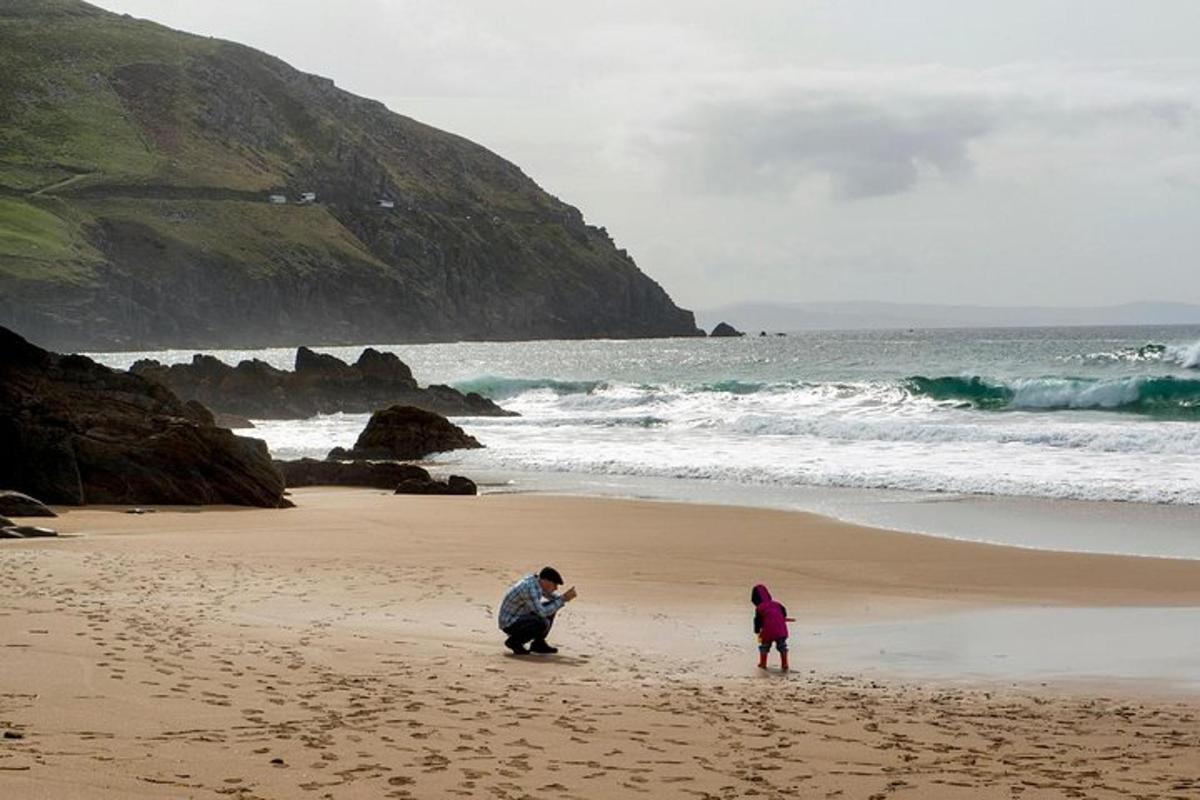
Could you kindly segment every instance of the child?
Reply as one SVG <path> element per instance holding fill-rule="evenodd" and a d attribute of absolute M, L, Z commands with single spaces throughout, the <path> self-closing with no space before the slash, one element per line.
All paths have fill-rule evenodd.
<path fill-rule="evenodd" d="M 786 608 L 777 601 L 773 600 L 765 585 L 759 584 L 752 589 L 751 600 L 756 608 L 754 620 L 754 632 L 758 634 L 760 655 L 758 667 L 766 670 L 768 655 L 773 642 L 780 655 L 781 659 L 781 669 L 785 672 L 789 670 L 787 639 L 789 634 L 787 622 L 796 620 L 787 616 Z"/>

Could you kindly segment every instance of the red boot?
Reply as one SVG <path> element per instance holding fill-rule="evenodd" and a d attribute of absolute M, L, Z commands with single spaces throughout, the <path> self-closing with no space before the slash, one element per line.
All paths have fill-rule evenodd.
<path fill-rule="evenodd" d="M 767 663 L 768 653 L 760 651 L 760 655 L 758 665 L 759 669 L 767 669 Z"/>
<path fill-rule="evenodd" d="M 785 672 L 789 671 L 789 666 L 788 653 L 783 651 L 780 655 L 781 659 L 781 669 Z"/>

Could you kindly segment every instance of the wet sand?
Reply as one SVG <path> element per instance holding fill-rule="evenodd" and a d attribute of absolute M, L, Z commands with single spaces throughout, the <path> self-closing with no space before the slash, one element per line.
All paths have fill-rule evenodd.
<path fill-rule="evenodd" d="M 931 674 L 918 677 L 820 653 L 819 637 L 873 625 L 936 625 L 941 614 L 978 615 L 1031 612 L 1042 606 L 1124 614 L 1167 606 L 1184 615 L 1200 605 L 1200 562 L 1037 552 L 871 530 L 804 514 L 719 507 L 515 495 L 474 498 L 397 497 L 369 490 L 297 490 L 292 510 L 164 510 L 139 517 L 104 509 L 73 510 L 54 522 L 67 539 L 0 543 L 0 659 L 0 797 L 168 797 L 666 797 L 1194 797 L 1200 793 L 1200 720 L 1195 696 L 1170 683 L 1103 681 L 1031 683 L 1017 666 L 968 683 Z M 554 563 L 581 593 L 555 626 L 558 656 L 518 658 L 504 654 L 494 622 L 495 605 L 510 581 L 544 563 Z M 801 621 L 794 633 L 793 673 L 755 670 L 748 591 L 763 580 Z"/>

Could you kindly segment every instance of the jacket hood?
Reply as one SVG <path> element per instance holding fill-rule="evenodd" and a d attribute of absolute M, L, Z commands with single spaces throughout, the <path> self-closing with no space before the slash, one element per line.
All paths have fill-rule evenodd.
<path fill-rule="evenodd" d="M 751 600 L 753 604 L 757 606 L 772 599 L 770 592 L 764 584 L 756 584 L 752 590 L 751 595 Z"/>

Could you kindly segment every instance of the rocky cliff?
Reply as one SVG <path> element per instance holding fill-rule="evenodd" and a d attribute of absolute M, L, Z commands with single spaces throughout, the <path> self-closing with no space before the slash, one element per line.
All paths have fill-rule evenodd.
<path fill-rule="evenodd" d="M 14 489 L 53 504 L 234 504 L 274 508 L 290 505 L 282 496 L 284 483 L 261 440 L 240 437 L 214 425 L 211 414 L 200 404 L 182 402 L 165 387 L 128 373 L 112 370 L 79 355 L 59 355 L 40 349 L 0 326 L 0 489 Z"/>
<path fill-rule="evenodd" d="M 485 339 L 671 336 L 698 334 L 691 312 L 681 310 L 602 229 L 586 224 L 579 211 L 544 192 L 517 167 L 472 142 L 416 122 L 248 47 L 178 32 L 71 0 L 8 0 L 0 6 L 0 260 L 0 322 L 58 348 L 151 348 Z"/>

